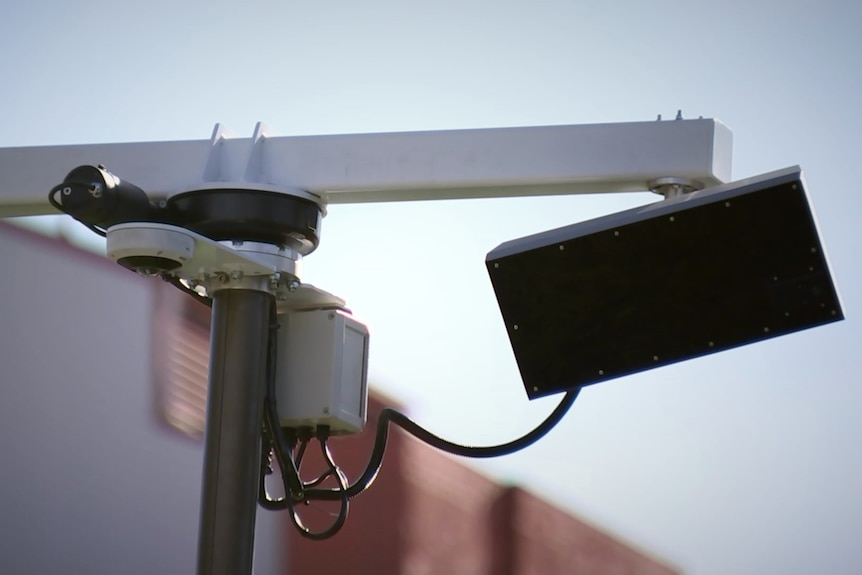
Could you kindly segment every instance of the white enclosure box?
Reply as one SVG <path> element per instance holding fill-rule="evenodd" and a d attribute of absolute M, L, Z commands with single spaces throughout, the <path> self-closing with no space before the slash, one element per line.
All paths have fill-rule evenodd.
<path fill-rule="evenodd" d="M 278 352 L 276 390 L 278 412 L 282 426 L 291 428 L 329 426 L 332 435 L 358 433 L 364 426 L 366 418 L 368 352 L 369 333 L 366 326 L 342 310 L 291 311 L 279 316 Z"/>

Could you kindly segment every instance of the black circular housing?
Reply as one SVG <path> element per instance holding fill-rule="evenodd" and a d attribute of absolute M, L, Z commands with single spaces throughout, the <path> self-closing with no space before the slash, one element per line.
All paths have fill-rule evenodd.
<path fill-rule="evenodd" d="M 151 273 L 168 272 L 172 271 L 181 267 L 182 263 L 171 259 L 157 256 L 150 256 L 143 255 L 139 256 L 130 256 L 118 259 L 117 263 L 125 267 L 134 271 L 140 271 L 145 270 Z"/>
<path fill-rule="evenodd" d="M 171 212 L 170 219 L 180 225 L 215 240 L 251 241 L 295 247 L 305 256 L 318 246 L 322 217 L 321 208 L 312 201 L 282 193 L 247 189 L 213 189 L 191 191 L 173 196 L 168 201 L 167 209 Z"/>

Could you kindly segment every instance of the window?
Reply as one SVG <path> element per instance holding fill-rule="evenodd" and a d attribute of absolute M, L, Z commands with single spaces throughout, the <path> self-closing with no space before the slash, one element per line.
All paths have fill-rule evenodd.
<path fill-rule="evenodd" d="M 153 367 L 156 410 L 160 421 L 190 437 L 200 439 L 204 433 L 209 357 L 210 309 L 168 284 L 157 284 L 155 300 L 152 333 Z"/>

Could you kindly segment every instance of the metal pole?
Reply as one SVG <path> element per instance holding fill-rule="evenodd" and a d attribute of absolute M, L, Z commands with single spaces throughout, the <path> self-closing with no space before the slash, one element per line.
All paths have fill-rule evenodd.
<path fill-rule="evenodd" d="M 244 575 L 252 573 L 256 508 L 260 465 L 260 444 L 270 313 L 275 298 L 264 291 L 245 289 L 221 289 L 213 294 L 210 352 L 210 369 L 207 407 L 198 556 L 198 575 Z"/>

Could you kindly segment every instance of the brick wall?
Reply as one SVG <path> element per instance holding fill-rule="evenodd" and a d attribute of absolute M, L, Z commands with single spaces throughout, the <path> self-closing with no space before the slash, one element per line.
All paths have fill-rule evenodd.
<path fill-rule="evenodd" d="M 432 448 L 393 428 L 390 435 L 381 473 L 369 490 L 353 500 L 346 526 L 333 538 L 320 542 L 303 539 L 285 519 L 288 553 L 286 559 L 291 574 L 312 575 L 337 573 L 341 575 L 569 575 L 573 573 L 589 575 L 674 575 L 678 571 L 523 489 L 498 484 L 455 459 Z M 363 471 L 371 449 L 377 412 L 391 401 L 373 396 L 369 398 L 369 426 L 358 436 L 333 440 L 332 450 L 338 463 L 352 480 Z M 321 459 L 314 454 L 302 464 L 309 478 L 322 468 Z"/>

